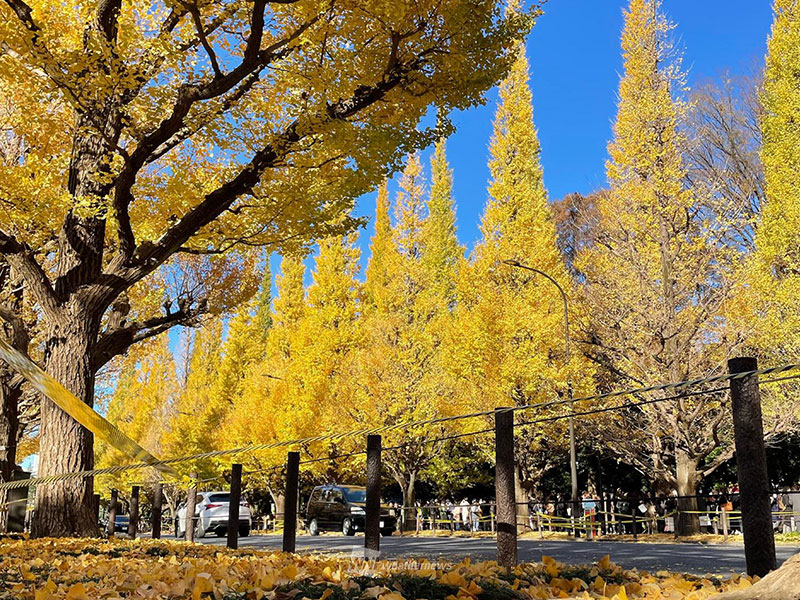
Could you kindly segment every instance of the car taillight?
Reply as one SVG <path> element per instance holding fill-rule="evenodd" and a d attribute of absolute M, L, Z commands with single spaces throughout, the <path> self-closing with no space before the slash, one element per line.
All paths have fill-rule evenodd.
<path fill-rule="evenodd" d="M 206 507 L 207 509 L 211 509 L 224 506 L 221 504 L 208 504 Z"/>

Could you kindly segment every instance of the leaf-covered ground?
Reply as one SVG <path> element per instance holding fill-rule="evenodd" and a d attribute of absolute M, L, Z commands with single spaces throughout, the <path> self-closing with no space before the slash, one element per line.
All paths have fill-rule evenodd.
<path fill-rule="evenodd" d="M 510 573 L 493 562 L 432 563 L 424 561 L 364 561 L 344 556 L 300 555 L 246 550 L 234 551 L 180 542 L 141 540 L 26 540 L 1 539 L 0 544 L 0 599 L 54 599 L 83 600 L 129 598 L 179 598 L 227 600 L 319 600 L 398 600 L 418 598 L 432 600 L 514 600 L 558 598 L 667 599 L 701 600 L 721 591 L 751 586 L 748 578 L 701 578 L 660 572 L 653 574 L 620 568 L 606 557 L 595 565 L 580 567 L 563 565 L 545 556 L 542 563 L 521 564 Z"/>

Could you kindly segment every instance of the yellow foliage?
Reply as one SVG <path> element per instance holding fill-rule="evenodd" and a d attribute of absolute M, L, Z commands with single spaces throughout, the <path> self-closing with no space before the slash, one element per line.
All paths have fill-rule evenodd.
<path fill-rule="evenodd" d="M 587 315 L 587 336 L 592 340 L 589 350 L 596 361 L 609 366 L 611 387 L 635 387 L 646 382 L 676 382 L 719 368 L 736 338 L 727 339 L 720 316 L 740 274 L 739 257 L 735 250 L 716 243 L 715 232 L 703 214 L 700 192 L 687 186 L 683 153 L 687 144 L 679 126 L 686 107 L 680 98 L 684 83 L 679 59 L 669 43 L 672 26 L 660 11 L 660 0 L 632 0 L 626 13 L 622 42 L 624 73 L 619 85 L 619 102 L 607 167 L 609 189 L 593 197 L 597 213 L 592 234 L 596 242 L 580 250 L 575 264 L 582 277 L 583 306 Z M 699 396 L 676 403 L 653 404 L 637 410 L 634 422 L 630 414 L 617 413 L 597 434 L 617 454 L 653 479 L 676 487 L 681 495 L 692 495 L 699 476 L 697 468 L 720 442 L 717 398 Z M 686 476 L 679 482 L 674 470 L 686 468 Z M 690 423 L 681 417 L 690 411 L 693 416 Z"/>
<path fill-rule="evenodd" d="M 574 347 L 569 362 L 565 351 L 565 318 L 561 296 L 557 288 L 544 277 L 503 264 L 507 260 L 514 260 L 547 273 L 562 287 L 571 303 L 570 318 L 574 329 L 577 320 L 572 285 L 556 241 L 556 228 L 543 180 L 538 137 L 533 121 L 532 96 L 524 47 L 520 46 L 510 73 L 501 85 L 490 150 L 490 173 L 489 197 L 481 223 L 482 238 L 476 247 L 470 264 L 459 272 L 457 306 L 447 354 L 450 369 L 458 380 L 458 392 L 450 409 L 454 412 L 466 412 L 501 406 L 544 402 L 566 396 L 570 379 L 577 395 L 591 391 L 593 369 Z M 535 463 L 542 445 L 562 443 L 565 423 L 561 421 L 546 425 L 521 428 L 519 461 L 525 480 L 536 481 Z M 541 416 L 533 413 L 521 413 L 521 418 Z"/>
<path fill-rule="evenodd" d="M 63 539 L 11 540 L 0 540 L 0 578 L 4 583 L 0 599 L 39 600 L 137 597 L 146 599 L 167 598 L 198 600 L 202 598 L 242 597 L 260 599 L 298 595 L 313 585 L 323 587 L 314 598 L 325 599 L 336 593 L 352 599 L 402 600 L 409 597 L 402 589 L 402 582 L 410 577 L 436 581 L 436 585 L 450 587 L 449 598 L 479 600 L 490 588 L 492 598 L 577 598 L 619 600 L 650 599 L 701 600 L 723 591 L 748 587 L 752 582 L 747 578 L 709 578 L 663 573 L 654 576 L 609 564 L 609 574 L 617 583 L 601 587 L 578 576 L 570 578 L 550 576 L 543 567 L 556 565 L 564 572 L 574 568 L 548 559 L 548 564 L 521 564 L 514 569 L 515 583 L 509 584 L 504 569 L 493 562 L 438 563 L 432 576 L 412 561 L 372 561 L 315 554 L 296 555 L 255 550 L 237 551 L 177 542 L 145 540 L 89 540 Z M 590 569 L 574 569 L 578 573 L 586 573 Z"/>

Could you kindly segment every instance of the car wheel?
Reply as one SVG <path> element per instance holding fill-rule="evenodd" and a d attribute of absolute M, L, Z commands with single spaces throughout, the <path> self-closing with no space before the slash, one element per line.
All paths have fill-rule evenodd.
<path fill-rule="evenodd" d="M 320 532 L 317 520 L 316 519 L 312 519 L 309 523 L 308 528 L 310 535 L 315 536 L 319 536 Z"/>
<path fill-rule="evenodd" d="M 355 536 L 355 530 L 352 525 L 351 518 L 344 518 L 342 526 L 342 533 L 347 536 Z"/>
<path fill-rule="evenodd" d="M 239 537 L 248 537 L 250 534 L 250 527 L 248 526 L 244 526 L 239 528 Z"/>
<path fill-rule="evenodd" d="M 381 530 L 381 535 L 384 537 L 389 537 L 393 535 L 394 530 L 390 529 L 385 529 Z"/>

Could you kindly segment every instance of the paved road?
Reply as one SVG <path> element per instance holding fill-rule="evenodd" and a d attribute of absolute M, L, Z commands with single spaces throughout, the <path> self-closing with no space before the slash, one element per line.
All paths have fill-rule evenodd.
<path fill-rule="evenodd" d="M 745 571 L 744 549 L 741 544 L 720 545 L 680 544 L 656 544 L 621 542 L 603 542 L 521 539 L 518 543 L 519 560 L 524 561 L 540 561 L 542 555 L 548 555 L 562 562 L 572 564 L 589 564 L 608 554 L 614 562 L 626 568 L 636 568 L 652 571 L 664 569 L 676 572 L 726 574 Z M 456 559 L 468 556 L 474 559 L 495 559 L 495 540 L 491 538 L 402 537 L 395 536 L 381 539 L 382 558 L 416 557 Z M 348 553 L 363 550 L 363 536 L 349 538 L 342 536 L 327 535 L 318 537 L 299 535 L 297 539 L 297 552 L 313 552 Z M 281 537 L 276 535 L 240 537 L 240 547 L 253 547 L 263 549 L 281 549 Z M 777 546 L 778 562 L 782 562 L 800 551 L 799 546 Z M 207 544 L 225 545 L 225 538 L 211 538 L 197 540 Z"/>

